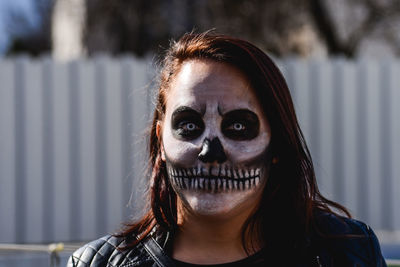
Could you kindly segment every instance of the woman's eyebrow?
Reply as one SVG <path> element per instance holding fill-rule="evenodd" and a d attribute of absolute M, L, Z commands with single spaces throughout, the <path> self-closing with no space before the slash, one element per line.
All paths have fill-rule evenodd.
<path fill-rule="evenodd" d="M 232 112 L 240 111 L 256 114 L 256 112 L 251 110 L 250 109 L 246 107 L 235 109 L 228 110 L 223 108 L 220 104 L 221 103 L 218 103 L 217 110 L 220 116 L 224 116 L 229 113 Z"/>
<path fill-rule="evenodd" d="M 172 116 L 173 117 L 181 113 L 191 113 L 195 115 L 201 116 L 201 118 L 204 114 L 199 113 L 199 112 L 192 108 L 185 106 L 181 106 L 177 108 L 173 111 Z"/>
<path fill-rule="evenodd" d="M 219 108 L 218 111 L 219 112 L 221 116 L 232 115 L 242 115 L 253 116 L 258 117 L 256 113 L 246 108 L 243 108 L 239 109 L 235 109 L 227 111 L 224 113 L 221 112 Z"/>

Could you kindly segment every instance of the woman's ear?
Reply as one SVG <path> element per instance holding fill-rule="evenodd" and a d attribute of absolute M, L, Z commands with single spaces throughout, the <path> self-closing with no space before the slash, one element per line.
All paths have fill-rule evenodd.
<path fill-rule="evenodd" d="M 163 146 L 162 137 L 161 139 L 162 131 L 162 127 L 161 122 L 157 121 L 156 128 L 156 135 L 158 139 L 160 146 L 161 153 L 161 157 L 162 161 L 166 161 L 164 148 Z"/>

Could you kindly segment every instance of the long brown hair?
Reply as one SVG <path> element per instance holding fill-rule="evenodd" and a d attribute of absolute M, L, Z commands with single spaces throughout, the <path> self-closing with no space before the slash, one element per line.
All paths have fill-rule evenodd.
<path fill-rule="evenodd" d="M 247 221 L 243 227 L 242 240 L 244 248 L 248 251 L 246 238 L 247 234 L 258 230 L 257 234 L 266 246 L 277 251 L 289 247 L 294 247 L 298 241 L 305 237 L 316 223 L 315 215 L 318 211 L 333 213 L 332 208 L 350 217 L 348 211 L 338 203 L 329 200 L 322 196 L 318 189 L 311 157 L 301 130 L 298 123 L 289 90 L 285 80 L 281 73 L 270 57 L 253 45 L 246 41 L 228 36 L 207 32 L 199 34 L 190 33 L 186 34 L 176 42 L 172 43 L 164 58 L 160 77 L 157 101 L 152 123 L 149 143 L 150 183 L 151 208 L 142 219 L 129 225 L 120 235 L 126 237 L 139 236 L 139 241 L 146 236 L 156 224 L 161 230 L 173 232 L 177 227 L 177 219 L 176 196 L 169 182 L 164 162 L 161 160 L 160 141 L 156 135 L 156 126 L 158 121 L 162 121 L 165 115 L 166 97 L 171 81 L 179 70 L 182 62 L 192 59 L 207 59 L 230 64 L 241 70 L 249 79 L 271 127 L 272 136 L 270 146 L 272 156 L 276 159 L 270 168 L 270 172 L 258 210 Z M 138 241 L 131 241 L 130 246 L 134 246 Z"/>

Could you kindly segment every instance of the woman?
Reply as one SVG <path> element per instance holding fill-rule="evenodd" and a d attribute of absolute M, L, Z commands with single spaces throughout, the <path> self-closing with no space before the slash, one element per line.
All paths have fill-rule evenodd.
<path fill-rule="evenodd" d="M 318 190 L 311 158 L 297 120 L 287 85 L 279 70 L 268 56 L 248 42 L 227 36 L 204 33 L 200 34 L 186 34 L 177 42 L 173 44 L 166 55 L 161 73 L 158 98 L 150 135 L 150 147 L 151 183 L 150 198 L 151 208 L 141 220 L 132 224 L 120 234 L 101 238 L 81 248 L 70 259 L 68 266 L 176 266 L 385 266 L 376 237 L 370 228 L 362 223 L 352 219 L 344 207 L 323 197 Z M 341 216 L 333 212 L 332 208 L 346 216 Z"/>

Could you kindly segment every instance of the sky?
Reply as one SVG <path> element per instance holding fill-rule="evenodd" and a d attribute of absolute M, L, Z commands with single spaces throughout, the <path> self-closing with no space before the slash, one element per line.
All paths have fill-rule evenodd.
<path fill-rule="evenodd" d="M 7 47 L 7 45 L 9 41 L 9 37 L 6 30 L 7 20 L 6 22 L 10 10 L 21 10 L 21 12 L 27 16 L 29 20 L 33 22 L 34 20 L 34 16 L 32 6 L 32 1 L 35 1 L 33 0 L 0 0 L 0 54 L 4 54 L 5 51 Z"/>

